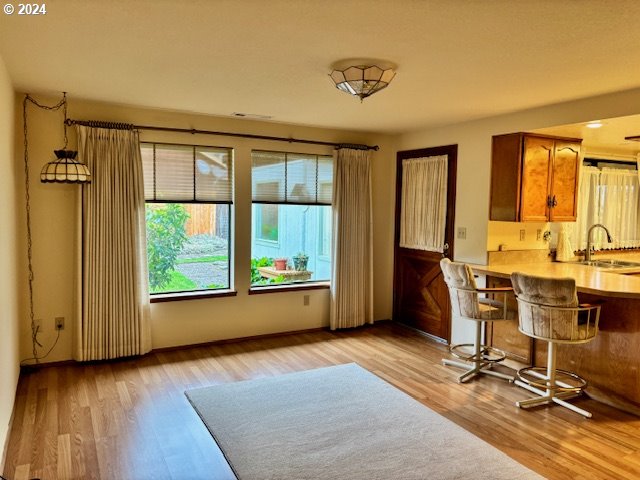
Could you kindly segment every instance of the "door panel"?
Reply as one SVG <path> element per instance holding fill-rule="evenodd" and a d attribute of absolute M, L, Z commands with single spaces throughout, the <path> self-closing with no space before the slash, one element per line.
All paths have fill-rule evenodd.
<path fill-rule="evenodd" d="M 439 264 L 443 254 L 408 248 L 399 247 L 402 188 L 402 159 L 419 158 L 443 155 L 447 155 L 447 213 L 445 229 L 445 241 L 448 247 L 444 255 L 453 259 L 453 241 L 457 153 L 457 145 L 424 149 L 398 152 L 397 163 L 394 281 L 394 297 L 393 320 L 406 324 L 449 342 L 450 338 L 451 309 L 448 291 Z"/>
<path fill-rule="evenodd" d="M 525 142 L 523 156 L 523 165 L 521 199 L 521 221 L 531 221 L 546 222 L 548 218 L 548 206 L 547 204 L 550 178 L 549 175 L 553 152 L 554 142 L 552 139 L 548 139 L 535 137 L 526 137 Z"/>
<path fill-rule="evenodd" d="M 396 313 L 393 317 L 401 322 L 446 340 L 449 336 L 449 323 L 450 319 L 448 291 L 443 280 L 439 264 L 442 255 L 431 253 L 434 258 L 429 258 L 422 252 L 416 251 L 414 255 L 407 251 L 398 258 L 399 284 L 395 290 L 400 294 Z"/>
<path fill-rule="evenodd" d="M 552 179 L 552 183 L 551 194 L 555 200 L 554 205 L 550 212 L 551 214 L 550 221 L 575 221 L 576 217 L 576 192 L 578 176 L 578 167 L 580 159 L 580 144 L 564 142 L 556 142 Z"/>

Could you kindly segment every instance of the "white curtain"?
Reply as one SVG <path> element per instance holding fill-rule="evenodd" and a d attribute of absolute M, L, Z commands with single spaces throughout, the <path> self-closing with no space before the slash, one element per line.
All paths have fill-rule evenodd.
<path fill-rule="evenodd" d="M 640 228 L 638 212 L 640 208 L 639 179 L 637 171 L 612 168 L 602 168 L 600 185 L 602 198 L 602 206 L 601 223 L 608 227 L 613 237 L 613 244 L 607 244 L 605 238 L 601 234 L 596 248 L 627 248 L 640 246 Z"/>
<path fill-rule="evenodd" d="M 109 359 L 143 354 L 151 350 L 148 283 L 146 252 L 145 207 L 141 156 L 137 131 L 104 129 L 77 126 L 79 159 L 87 164 L 92 174 L 92 183 L 83 187 L 82 202 L 82 269 L 80 317 L 75 329 L 74 357 L 81 361 Z"/>
<path fill-rule="evenodd" d="M 613 243 L 607 243 L 606 234 L 600 229 L 596 229 L 593 233 L 592 244 L 595 249 L 603 249 L 640 247 L 640 188 L 638 171 L 616 168 L 609 168 L 583 167 L 580 178 L 578 204 L 579 208 L 577 218 L 572 231 L 573 247 L 580 250 L 586 249 L 588 227 L 596 223 L 603 223 L 609 230 L 613 238 Z"/>
<path fill-rule="evenodd" d="M 600 171 L 597 167 L 589 166 L 583 166 L 580 170 L 578 200 L 578 209 L 575 223 L 573 222 L 567 224 L 572 248 L 576 250 L 585 250 L 587 242 L 587 231 L 590 226 L 600 221 L 600 204 L 599 193 Z"/>
<path fill-rule="evenodd" d="M 368 323 L 373 323 L 373 266 L 372 233 L 371 180 L 370 154 L 368 150 L 358 150 L 344 148 L 337 150 L 337 157 L 334 163 L 332 214 L 332 246 L 330 324 L 331 329 L 355 327 Z"/>
<path fill-rule="evenodd" d="M 443 253 L 445 236 L 447 197 L 447 155 L 408 159 L 403 160 L 402 169 L 402 188 L 400 230 L 400 247 Z"/>

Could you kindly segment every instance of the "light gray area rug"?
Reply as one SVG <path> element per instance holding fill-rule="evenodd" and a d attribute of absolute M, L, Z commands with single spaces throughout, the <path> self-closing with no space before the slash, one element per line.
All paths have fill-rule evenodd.
<path fill-rule="evenodd" d="M 266 378 L 219 385 L 186 391 L 186 395 L 219 445 L 239 480 L 265 479 L 290 480 L 317 479 L 345 480 L 438 479 L 483 479 L 506 480 L 543 478 L 515 461 L 497 449 L 421 404 L 409 396 L 354 363 Z"/>

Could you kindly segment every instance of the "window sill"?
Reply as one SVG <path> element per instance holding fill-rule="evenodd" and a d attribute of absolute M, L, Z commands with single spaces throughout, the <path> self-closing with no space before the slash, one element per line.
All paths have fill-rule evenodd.
<path fill-rule="evenodd" d="M 156 303 L 187 300 L 193 300 L 209 298 L 228 297 L 236 296 L 237 292 L 233 290 L 211 290 L 209 291 L 203 291 L 187 292 L 173 293 L 155 294 L 150 296 L 150 303 Z"/>
<path fill-rule="evenodd" d="M 330 289 L 330 282 L 326 281 L 327 282 L 316 282 L 304 284 L 292 284 L 272 286 L 261 286 L 250 288 L 248 293 L 251 295 L 273 293 L 282 292 L 301 291 L 323 289 Z"/>

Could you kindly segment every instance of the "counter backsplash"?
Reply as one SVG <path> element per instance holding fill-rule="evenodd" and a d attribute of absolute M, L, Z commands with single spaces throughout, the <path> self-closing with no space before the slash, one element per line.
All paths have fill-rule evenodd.
<path fill-rule="evenodd" d="M 534 249 L 529 250 L 516 250 L 494 251 L 488 251 L 487 265 L 501 265 L 527 263 L 536 263 L 551 262 L 552 258 L 548 250 Z"/>

